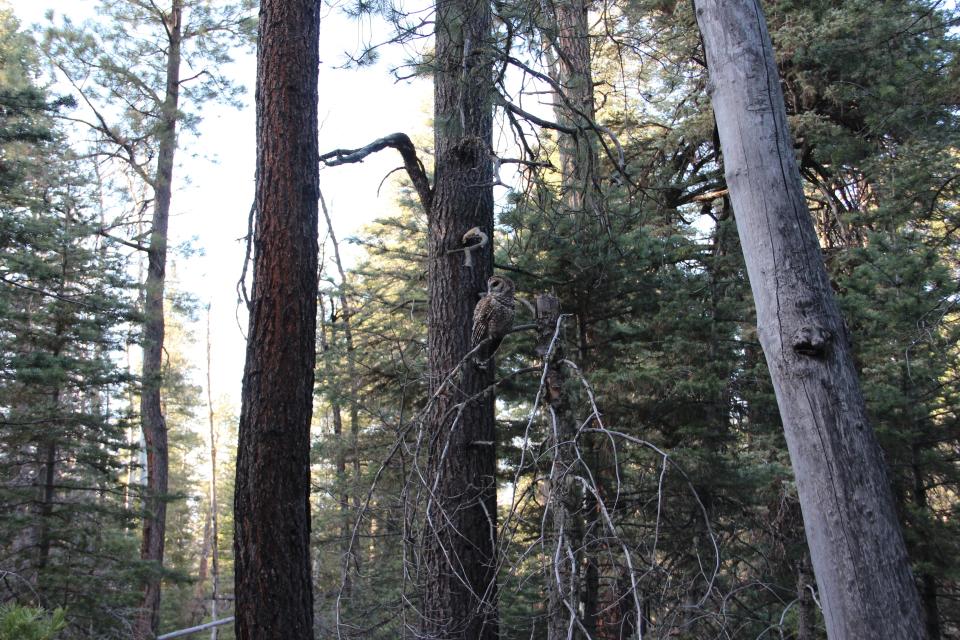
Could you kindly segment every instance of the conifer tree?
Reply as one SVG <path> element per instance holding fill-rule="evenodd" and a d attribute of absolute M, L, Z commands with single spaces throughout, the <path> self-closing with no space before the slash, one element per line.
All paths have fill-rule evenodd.
<path fill-rule="evenodd" d="M 244 639 L 313 638 L 314 620 L 310 554 L 310 442 L 316 339 L 318 241 L 318 116 L 319 4 L 310 0 L 265 0 L 260 8 L 257 62 L 257 167 L 254 269 L 239 432 L 235 501 L 235 589 L 238 637 Z"/>
<path fill-rule="evenodd" d="M 19 31 L 17 21 L 6 11 L 0 13 L 0 133 L 4 160 L 0 196 L 0 353 L 3 364 L 0 379 L 0 459 L 2 466 L 0 534 L 3 569 L 16 579 L 6 582 L 14 597 L 36 605 L 69 607 L 71 623 L 103 637 L 121 635 L 131 603 L 129 595 L 134 576 L 131 539 L 124 533 L 132 515 L 125 512 L 120 474 L 125 451 L 124 418 L 117 397 L 126 378 L 111 356 L 121 345 L 121 329 L 134 318 L 122 262 L 102 245 L 98 236 L 89 176 L 65 143 L 62 131 L 54 125 L 53 114 L 67 111 L 67 100 L 55 99 L 37 86 L 37 51 L 31 38 Z"/>
<path fill-rule="evenodd" d="M 93 152 L 122 163 L 122 170 L 149 195 L 129 206 L 130 212 L 152 208 L 152 216 L 144 231 L 129 239 L 108 234 L 114 228 L 140 227 L 140 220 L 121 219 L 105 226 L 104 233 L 124 245 L 144 252 L 147 262 L 142 333 L 143 362 L 141 375 L 140 416 L 147 454 L 147 467 L 141 556 L 157 569 L 144 582 L 142 612 L 136 628 L 135 637 L 146 639 L 156 634 L 159 625 L 160 571 L 163 565 L 168 474 L 168 437 L 161 398 L 167 239 L 173 189 L 173 174 L 178 143 L 178 128 L 191 128 L 199 114 L 188 112 L 209 99 L 234 100 L 239 90 L 226 79 L 220 66 L 230 61 L 228 46 L 250 38 L 249 0 L 218 6 L 192 0 L 172 0 L 165 6 L 133 0 L 104 0 L 101 4 L 102 21 L 77 27 L 67 20 L 60 26 L 47 29 L 45 47 L 51 62 L 76 92 L 85 108 L 85 115 L 77 119 L 96 135 Z"/>

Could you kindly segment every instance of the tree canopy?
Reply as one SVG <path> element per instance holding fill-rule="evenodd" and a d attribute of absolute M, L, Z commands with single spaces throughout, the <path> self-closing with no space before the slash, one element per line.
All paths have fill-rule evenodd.
<path fill-rule="evenodd" d="M 96 14 L 68 14 L 28 29 L 18 18 L 19 2 L 0 10 L 0 633 L 60 639 L 151 637 L 216 621 L 214 637 L 414 638 L 827 638 L 832 605 L 816 542 L 822 530 L 802 496 L 808 473 L 788 452 L 781 372 L 769 365 L 769 326 L 741 226 L 749 214 L 735 193 L 739 166 L 712 106 L 720 85 L 697 3 L 656 0 L 603 3 L 583 0 L 318 3 L 101 0 Z M 874 429 L 879 447 L 874 469 L 837 469 L 843 476 L 885 477 L 924 621 L 921 633 L 933 640 L 960 637 L 960 261 L 960 37 L 960 11 L 937 0 L 761 0 L 743 3 L 765 14 L 790 137 L 777 151 L 794 159 L 824 285 L 843 318 L 825 340 L 849 340 L 850 374 L 859 379 L 864 410 L 837 400 L 830 409 Z M 217 153 L 205 140 L 215 104 L 249 111 L 256 100 L 259 162 L 221 184 L 198 166 Z M 473 363 L 472 313 L 495 273 L 516 285 L 514 325 L 485 369 Z M 405 131 L 382 130 L 380 120 L 335 132 L 324 127 L 325 105 L 373 100 L 384 115 L 401 108 L 394 83 L 423 88 L 432 116 L 411 111 Z M 181 243 L 201 220 L 240 236 L 230 280 L 201 274 L 202 243 Z M 240 353 L 247 339 L 244 389 L 218 376 L 218 344 Z M 375 100 L 323 82 L 334 65 L 342 76 L 382 77 Z M 188 207 L 189 191 L 254 196 L 253 207 Z M 237 300 L 229 326 L 219 324 L 197 292 L 212 287 Z M 818 367 L 825 361 L 822 343 L 809 336 L 794 353 Z M 377 157 L 398 168 L 373 175 L 348 166 Z M 359 46 L 345 54 L 325 46 L 354 28 Z M 746 32 L 728 38 L 724 55 L 745 51 Z M 259 28 L 260 75 L 246 57 Z M 381 195 L 377 216 L 366 210 L 365 193 Z M 804 279 L 809 271 L 788 260 L 785 273 Z M 857 526 L 877 531 L 872 511 Z M 835 394 L 837 378 L 818 387 Z"/>

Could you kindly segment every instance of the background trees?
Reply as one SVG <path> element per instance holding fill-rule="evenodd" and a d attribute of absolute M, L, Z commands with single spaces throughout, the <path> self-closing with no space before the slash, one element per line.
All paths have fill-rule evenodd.
<path fill-rule="evenodd" d="M 36 593 L 57 593 L 57 603 L 75 610 L 74 624 L 103 632 L 121 625 L 132 603 L 127 591 L 133 579 L 131 549 L 120 533 L 131 521 L 118 481 L 127 448 L 124 430 L 127 417 L 116 401 L 128 379 L 111 354 L 122 347 L 124 325 L 135 318 L 129 284 L 121 262 L 106 252 L 96 232 L 97 212 L 87 170 L 67 145 L 63 130 L 55 124 L 54 114 L 70 106 L 68 99 L 56 97 L 38 86 L 38 56 L 33 42 L 8 11 L 0 15 L 0 46 L 4 52 L 2 66 L 2 99 L 3 190 L 0 199 L 0 296 L 3 367 L 0 388 L 3 477 L 2 490 L 2 567 L 12 593 L 29 599 Z"/>
<path fill-rule="evenodd" d="M 228 3 L 215 8 L 210 3 L 173 0 L 166 6 L 132 0 L 103 2 L 100 10 L 107 20 L 78 29 L 67 20 L 60 28 L 48 28 L 44 47 L 54 66 L 83 100 L 86 114 L 77 120 L 89 127 L 94 137 L 91 152 L 122 163 L 119 169 L 126 180 L 134 182 L 138 201 L 120 220 L 104 221 L 100 232 L 110 238 L 112 229 L 137 229 L 132 242 L 119 237 L 119 242 L 146 254 L 143 288 L 142 343 L 143 353 L 139 410 L 146 454 L 147 491 L 145 496 L 141 558 L 154 564 L 156 570 L 144 581 L 142 610 L 134 636 L 146 639 L 156 634 L 159 627 L 160 579 L 164 557 L 169 465 L 168 433 L 161 395 L 165 328 L 164 308 L 169 227 L 178 126 L 190 127 L 199 115 L 181 111 L 181 92 L 186 105 L 194 109 L 213 98 L 232 100 L 238 92 L 217 68 L 230 60 L 229 48 L 249 37 L 251 2 Z M 146 209 L 153 209 L 148 223 L 142 217 Z"/>
<path fill-rule="evenodd" d="M 755 315 L 709 98 L 703 51 L 690 3 L 637 0 L 628 3 L 492 2 L 483 37 L 461 30 L 466 9 L 484 14 L 487 4 L 451 2 L 406 14 L 388 2 L 351 6 L 374 42 L 387 26 L 403 47 L 371 46 L 353 56 L 355 62 L 389 61 L 398 76 L 421 73 L 470 103 L 438 103 L 435 121 L 406 132 L 424 168 L 416 185 L 394 174 L 380 188 L 385 211 L 360 231 L 350 227 L 370 206 L 340 195 L 331 200 L 310 285 L 319 282 L 312 447 L 291 467 L 289 450 L 272 467 L 300 473 L 297 504 L 310 500 L 310 570 L 315 637 L 396 638 L 480 623 L 506 637 L 824 637 L 823 596 L 811 568 L 798 497 Z M 197 278 L 181 249 L 169 240 L 161 401 L 170 441 L 164 572 L 139 560 L 147 468 L 139 428 L 142 287 L 154 196 L 160 122 L 167 32 L 132 20 L 148 3 L 110 3 L 98 33 L 77 21 L 49 33 L 47 59 L 16 24 L 8 23 L 0 50 L 0 574 L 0 598 L 51 611 L 64 606 L 62 637 L 129 637 L 140 606 L 139 587 L 159 578 L 161 632 L 211 620 L 211 549 L 221 549 L 219 616 L 233 613 L 233 413 L 214 353 L 212 381 L 206 382 L 205 319 L 185 292 Z M 805 196 L 833 291 L 847 322 L 868 411 L 888 464 L 896 507 L 932 639 L 957 635 L 957 319 L 956 10 L 919 0 L 879 3 L 764 1 Z M 457 378 L 441 401 L 456 409 L 475 406 L 471 396 L 495 384 L 488 435 L 470 438 L 426 417 L 438 382 L 437 341 L 462 339 L 479 284 L 491 268 L 514 279 L 521 298 L 555 295 L 563 315 L 552 354 L 542 348 L 553 339 L 524 303 L 488 377 Z M 191 135 L 196 100 L 231 89 L 213 79 L 232 49 L 197 48 L 181 60 L 196 65 L 180 77 L 178 158 L 215 151 Z M 466 269 L 460 243 L 470 217 L 492 240 Z M 439 601 L 438 581 L 460 575 L 497 588 L 462 589 L 460 605 Z M 457 181 L 442 247 L 434 218 L 435 194 Z M 238 190 L 176 168 L 172 204 L 192 177 L 197 190 Z M 42 80 L 45 59 L 72 73 L 83 92 Z M 219 470 L 209 471 L 208 388 L 212 389 Z M 375 117 L 350 136 L 358 145 L 390 133 Z M 212 536 L 209 474 L 218 475 L 219 537 Z M 171 220 L 171 231 L 223 213 L 212 207 Z M 184 47 L 199 45 L 210 32 L 183 19 Z M 446 331 L 428 335 L 445 304 L 461 313 Z M 440 266 L 449 267 L 455 293 L 430 292 Z M 319 172 L 330 193 L 346 175 L 340 166 Z M 436 554 L 464 544 L 453 558 L 488 557 L 461 567 Z M 195 19 L 212 27 L 216 4 L 198 3 Z M 213 325 L 210 340 L 221 345 L 238 329 Z M 482 125 L 473 143 L 460 135 L 474 115 Z M 448 435 L 463 454 L 435 455 Z M 464 462 L 482 460 L 485 471 L 471 480 Z M 331 41 L 340 8 L 325 7 Z M 129 164 L 120 140 L 130 144 L 142 175 Z M 466 492 L 486 500 L 462 501 L 481 511 L 456 510 Z M 240 31 L 249 34 L 248 14 L 232 14 Z M 108 25 L 122 25 L 126 38 L 106 38 Z M 108 129 L 85 106 L 84 95 L 99 109 Z M 303 549 L 291 571 L 306 576 Z M 379 175 L 353 188 L 376 191 Z M 321 148 L 337 132 L 320 130 Z M 395 109 L 393 88 L 380 101 Z M 244 225 L 248 207 L 231 214 Z"/>

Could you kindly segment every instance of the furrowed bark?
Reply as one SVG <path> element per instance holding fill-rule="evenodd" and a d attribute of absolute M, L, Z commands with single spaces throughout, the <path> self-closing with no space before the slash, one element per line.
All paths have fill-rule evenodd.
<path fill-rule="evenodd" d="M 239 433 L 235 503 L 235 557 L 236 637 L 243 640 L 304 639 L 313 638 L 313 607 L 309 539 L 309 453 L 315 359 L 318 243 L 318 161 L 317 134 L 319 3 L 314 0 L 263 0 L 260 7 L 257 64 L 257 137 L 256 224 L 254 234 L 254 271 Z"/>
<path fill-rule="evenodd" d="M 786 121 L 786 114 L 772 48 L 760 6 L 756 0 L 696 0 L 696 11 L 706 50 L 712 88 L 711 96 L 722 147 L 725 172 L 757 310 L 759 335 L 771 374 L 797 483 L 807 539 L 830 639 L 862 638 L 907 640 L 925 638 L 922 610 L 895 511 L 883 456 L 868 420 L 854 365 L 846 327 L 835 302 L 805 199 Z"/>
<path fill-rule="evenodd" d="M 492 244 L 475 252 L 473 268 L 465 266 L 462 255 L 447 251 L 460 248 L 464 233 L 474 227 L 493 238 L 492 85 L 491 41 L 492 19 L 489 3 L 475 0 L 439 0 L 436 9 L 436 67 L 434 71 L 436 169 L 428 220 L 428 339 L 430 394 L 434 394 L 470 349 L 473 309 L 492 272 Z M 432 407 L 424 424 L 431 443 L 427 473 L 431 489 L 423 562 L 424 575 L 421 635 L 430 638 L 469 638 L 473 640 L 494 640 L 498 634 L 495 554 L 496 502 L 493 393 L 488 393 L 476 401 L 464 401 L 493 383 L 493 366 L 483 371 L 467 364 L 457 385 L 448 385 Z"/>

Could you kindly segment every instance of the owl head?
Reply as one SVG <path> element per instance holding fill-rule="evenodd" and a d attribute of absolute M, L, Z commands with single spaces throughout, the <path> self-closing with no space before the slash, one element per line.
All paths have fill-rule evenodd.
<path fill-rule="evenodd" d="M 515 285 L 511 279 L 505 276 L 494 275 L 487 280 L 487 286 L 488 294 L 493 294 L 504 295 L 502 294 L 512 295 L 515 289 Z"/>

